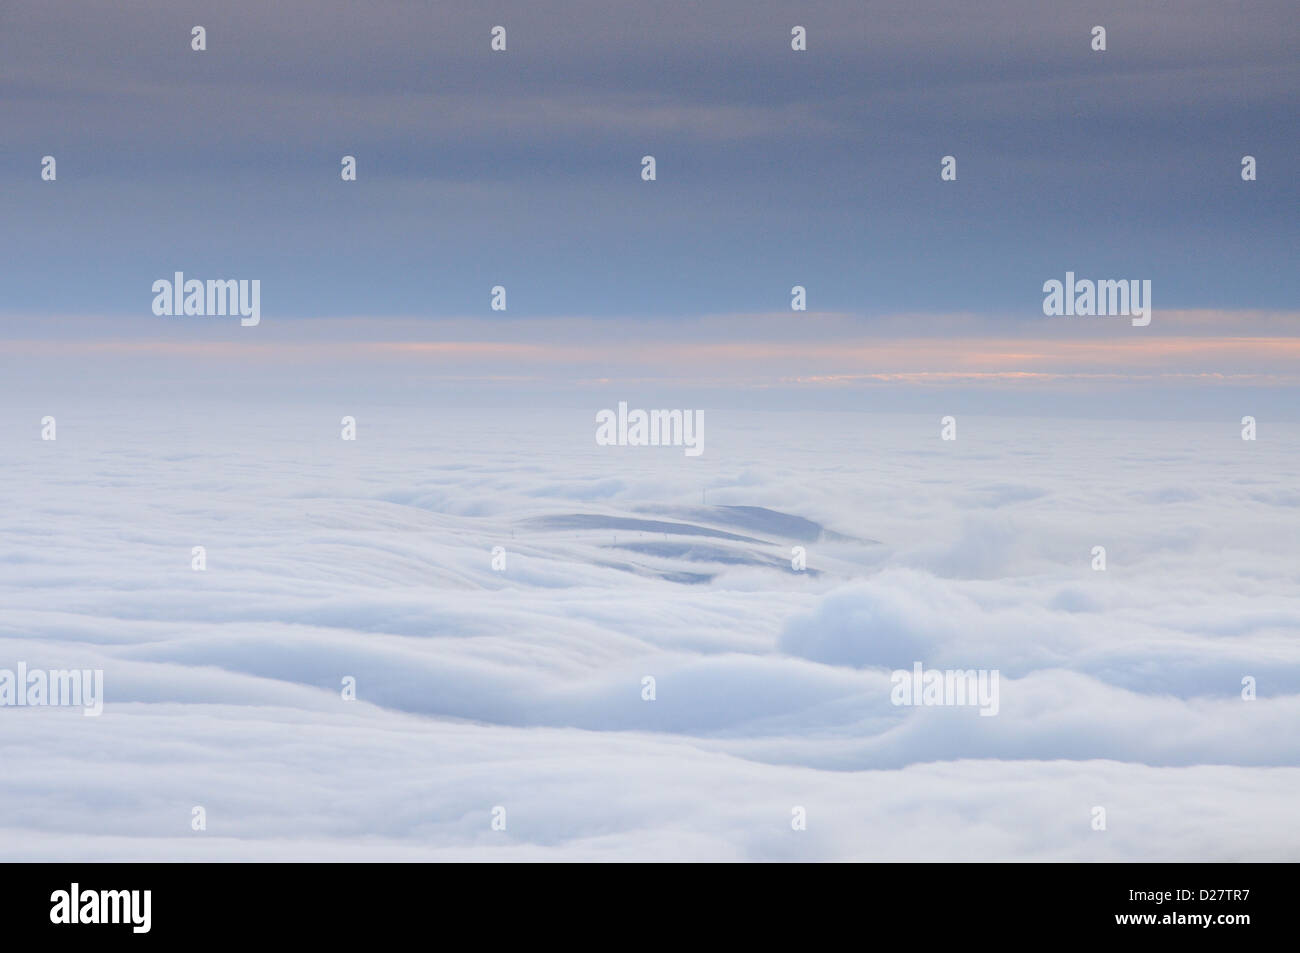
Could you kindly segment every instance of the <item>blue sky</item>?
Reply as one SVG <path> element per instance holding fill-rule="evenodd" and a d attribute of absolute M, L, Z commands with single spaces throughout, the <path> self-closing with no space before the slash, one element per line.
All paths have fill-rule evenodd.
<path fill-rule="evenodd" d="M 684 318 L 788 309 L 790 286 L 808 286 L 810 310 L 860 314 L 983 312 L 1017 322 L 1038 315 L 1043 281 L 1072 269 L 1081 274 L 1152 279 L 1157 309 L 1293 309 L 1295 300 L 1300 25 L 1291 2 L 1072 5 L 1069 13 L 1037 3 L 1001 2 L 962 12 L 923 3 L 665 3 L 626 12 L 601 4 L 319 3 L 309 19 L 240 0 L 213 14 L 197 3 L 130 2 L 97 8 L 16 0 L 0 14 L 0 216 L 4 287 L 0 310 L 10 321 L 71 314 L 148 316 L 151 281 L 179 269 L 192 276 L 261 278 L 266 316 L 492 317 L 487 289 L 506 285 L 512 317 Z M 489 28 L 507 26 L 509 51 L 489 53 Z M 358 156 L 359 181 L 339 180 L 341 155 Z M 791 25 L 808 27 L 809 51 L 789 50 Z M 939 182 L 940 156 L 958 158 L 958 181 Z M 1240 181 L 1241 155 L 1258 157 L 1259 181 Z M 1088 49 L 1093 24 L 1107 26 L 1108 52 Z M 639 180 L 641 155 L 657 156 L 658 181 Z M 43 154 L 57 156 L 58 182 L 38 178 Z M 207 27 L 207 52 L 188 49 L 194 23 Z"/>

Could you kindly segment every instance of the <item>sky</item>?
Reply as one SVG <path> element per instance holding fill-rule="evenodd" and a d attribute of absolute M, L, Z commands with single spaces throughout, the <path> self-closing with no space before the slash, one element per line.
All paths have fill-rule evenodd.
<path fill-rule="evenodd" d="M 489 288 L 507 286 L 510 318 L 601 318 L 612 335 L 645 318 L 690 324 L 706 316 L 788 312 L 791 286 L 806 286 L 810 310 L 873 320 L 896 314 L 995 316 L 1010 327 L 1041 320 L 1042 282 L 1065 274 L 1152 279 L 1156 309 L 1295 312 L 1299 23 L 1290 2 L 1089 3 L 1066 11 L 1030 0 L 965 6 L 908 2 L 668 2 L 627 9 L 599 2 L 520 3 L 318 2 L 306 13 L 250 0 L 211 4 L 138 0 L 99 5 L 11 0 L 0 13 L 0 208 L 6 333 L 68 337 L 56 317 L 150 318 L 151 281 L 165 275 L 261 278 L 267 318 L 404 317 L 492 324 Z M 507 27 L 507 52 L 489 51 L 489 29 Z M 357 156 L 358 181 L 340 180 L 340 157 Z M 789 49 L 794 24 L 808 28 L 807 52 Z M 939 181 L 942 156 L 957 158 L 957 181 Z M 207 28 L 207 51 L 189 49 L 192 25 Z M 1258 181 L 1241 181 L 1240 158 L 1257 158 Z M 642 182 L 640 158 L 656 156 L 658 180 Z M 1089 49 L 1094 24 L 1108 29 L 1105 53 Z M 41 181 L 39 161 L 57 159 L 57 182 Z"/>

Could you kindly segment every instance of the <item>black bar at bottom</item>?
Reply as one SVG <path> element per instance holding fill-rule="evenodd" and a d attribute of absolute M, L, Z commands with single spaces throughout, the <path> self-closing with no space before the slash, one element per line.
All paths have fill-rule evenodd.
<path fill-rule="evenodd" d="M 935 930 L 958 929 L 953 937 L 997 937 L 1032 930 L 1035 937 L 1136 936 L 1182 943 L 1196 937 L 1215 942 L 1293 936 L 1292 864 L 1011 864 L 793 865 L 619 865 L 595 871 L 586 866 L 361 864 L 59 864 L 5 865 L 0 917 L 6 940 L 217 941 L 284 937 L 297 943 L 366 940 L 427 928 L 430 941 L 456 942 L 464 929 L 491 941 L 518 932 L 540 942 L 557 932 L 607 943 L 708 934 L 830 934 L 842 930 L 862 940 L 944 941 Z"/>

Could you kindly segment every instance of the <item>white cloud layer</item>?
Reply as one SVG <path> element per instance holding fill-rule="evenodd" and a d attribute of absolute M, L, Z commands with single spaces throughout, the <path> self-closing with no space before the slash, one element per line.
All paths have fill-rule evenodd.
<path fill-rule="evenodd" d="M 0 708 L 0 857 L 7 859 L 1034 859 L 1300 859 L 1294 792 L 1300 779 L 1300 503 L 1295 424 L 1269 423 L 1255 443 L 1241 441 L 1234 407 L 1216 424 L 959 417 L 959 440 L 945 444 L 934 416 L 709 411 L 709 445 L 700 459 L 669 449 L 594 446 L 595 402 L 592 408 L 435 414 L 383 407 L 124 406 L 15 409 L 0 424 L 6 459 L 0 478 L 0 666 L 103 668 L 107 703 L 99 719 L 68 710 Z M 890 669 L 998 669 L 1000 712 L 891 705 Z M 57 414 L 58 441 L 41 442 L 36 420 Z M 358 441 L 338 439 L 342 414 L 358 417 Z M 208 571 L 190 571 L 193 545 L 207 547 Z M 809 573 L 790 570 L 794 545 L 806 547 Z M 192 806 L 206 807 L 208 830 L 190 831 Z M 492 806 L 507 808 L 507 831 L 490 830 Z M 358 701 L 340 699 L 342 677 L 356 677 Z M 791 831 L 792 807 L 807 808 L 808 830 Z M 1107 571 L 1090 568 L 1095 545 L 1107 547 Z M 1092 807 L 1106 807 L 1107 831 L 1091 829 Z M 1257 679 L 1258 700 L 1241 700 L 1243 677 Z M 656 678 L 656 701 L 641 700 L 643 676 Z M 506 549 L 506 571 L 491 568 L 495 546 Z"/>

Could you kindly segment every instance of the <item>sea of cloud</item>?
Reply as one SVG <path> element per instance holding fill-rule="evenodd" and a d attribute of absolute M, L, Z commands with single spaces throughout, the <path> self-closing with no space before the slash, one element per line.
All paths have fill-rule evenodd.
<path fill-rule="evenodd" d="M 1258 441 L 1241 440 L 1238 407 L 1209 422 L 958 415 L 958 440 L 940 440 L 941 406 L 928 415 L 706 408 L 705 450 L 596 446 L 594 412 L 619 400 L 614 393 L 584 405 L 519 410 L 154 400 L 52 408 L 13 406 L 0 423 L 0 667 L 103 668 L 105 713 L 92 719 L 71 708 L 0 708 L 0 857 L 7 859 L 748 859 L 1033 860 L 1300 859 L 1300 554 L 1300 456 L 1296 422 L 1261 422 Z M 891 705 L 891 669 L 928 667 L 1000 671 L 1000 711 Z M 41 441 L 39 418 L 56 415 L 58 440 Z M 340 418 L 357 417 L 357 440 L 340 440 Z M 207 571 L 191 570 L 191 548 L 206 547 Z M 808 572 L 791 569 L 793 546 L 806 548 Z M 1106 547 L 1107 570 L 1093 570 L 1093 546 Z M 193 807 L 205 808 L 207 830 L 191 830 Z M 791 829 L 793 808 L 806 810 L 807 830 Z M 357 700 L 342 699 L 343 678 L 356 679 Z M 1256 679 L 1257 699 L 1242 699 L 1244 677 Z M 506 830 L 491 827 L 496 806 L 506 808 Z M 1096 806 L 1106 808 L 1106 831 L 1092 826 Z"/>

